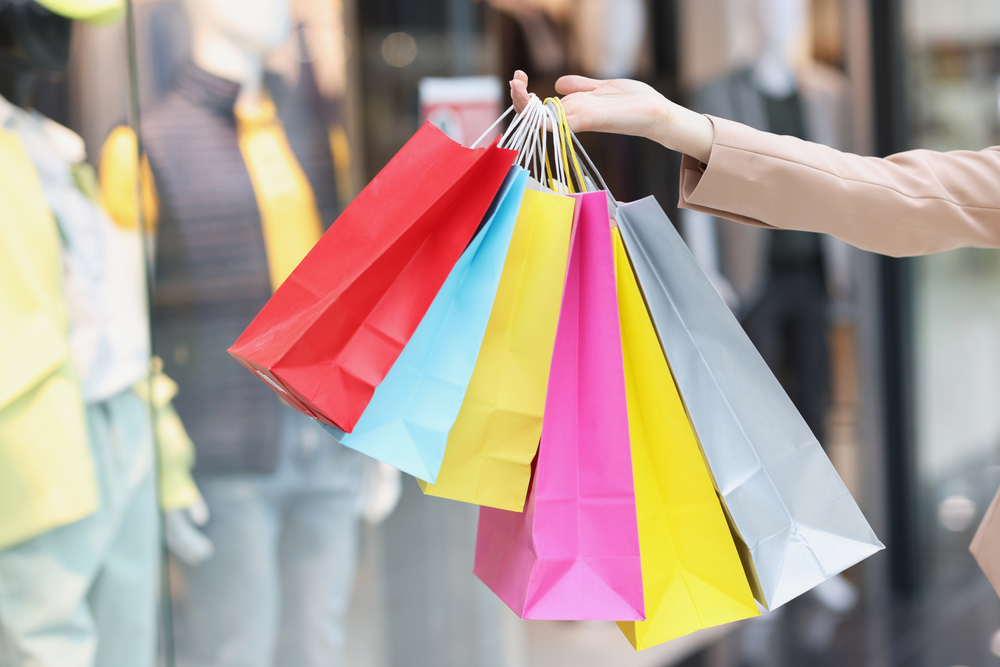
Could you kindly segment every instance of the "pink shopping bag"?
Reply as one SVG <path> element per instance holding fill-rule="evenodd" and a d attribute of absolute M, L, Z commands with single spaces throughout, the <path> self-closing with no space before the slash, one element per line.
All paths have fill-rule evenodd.
<path fill-rule="evenodd" d="M 552 361 L 539 451 L 525 509 L 520 513 L 485 507 L 480 510 L 474 573 L 521 618 L 557 620 L 645 620 L 644 603 L 613 254 L 606 192 L 579 194 L 565 288 Z"/>

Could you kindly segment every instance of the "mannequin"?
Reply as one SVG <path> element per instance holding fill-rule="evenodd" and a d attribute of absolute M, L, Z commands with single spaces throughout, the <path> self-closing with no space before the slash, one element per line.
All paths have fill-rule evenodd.
<path fill-rule="evenodd" d="M 689 210 L 682 210 L 684 233 L 696 257 L 739 318 L 749 336 L 780 381 L 821 443 L 825 444 L 825 419 L 831 380 L 827 339 L 833 298 L 845 302 L 850 296 L 850 256 L 844 243 L 812 233 L 746 227 Z M 842 74 L 814 64 L 799 65 L 792 50 L 806 27 L 804 0 L 755 0 L 755 14 L 762 48 L 752 65 L 706 85 L 694 95 L 693 107 L 704 113 L 738 121 L 759 129 L 793 136 L 849 150 L 846 87 Z M 802 640 L 810 650 L 821 650 L 830 641 L 841 614 L 853 607 L 859 595 L 848 581 L 839 575 L 813 590 L 822 607 L 812 618 Z M 748 626 L 743 640 L 746 657 L 751 664 L 772 664 L 769 643 L 783 608 Z"/>
<path fill-rule="evenodd" d="M 184 5 L 190 19 L 192 61 L 199 68 L 224 79 L 240 83 L 240 90 L 236 105 L 252 107 L 260 102 L 264 84 L 264 60 L 267 54 L 280 46 L 289 38 L 292 29 L 290 7 L 288 0 L 258 0 L 236 4 L 231 2 L 187 0 Z"/>
<path fill-rule="evenodd" d="M 251 376 L 225 353 L 297 262 L 338 214 L 334 168 L 326 125 L 317 110 L 315 84 L 306 64 L 293 91 L 279 78 L 265 72 L 264 61 L 293 33 L 288 0 L 186 0 L 191 38 L 191 63 L 179 69 L 172 91 L 142 115 L 143 139 L 160 204 L 153 304 L 153 333 L 167 372 L 179 383 L 177 409 L 199 451 L 195 473 L 209 511 L 203 530 L 215 551 L 207 560 L 189 559 L 182 565 L 184 595 L 175 602 L 175 645 L 179 665 L 337 665 L 344 661 L 344 621 L 354 576 L 358 513 L 366 459 L 332 440 L 315 423 L 280 402 L 272 390 Z"/>
<path fill-rule="evenodd" d="M 790 45 L 804 27 L 804 8 L 801 3 L 795 0 L 759 0 L 757 10 L 758 27 L 763 38 L 763 50 L 752 67 L 753 78 L 758 89 L 772 97 L 786 97 L 792 94 L 797 86 L 796 75 L 791 64 Z"/>
<path fill-rule="evenodd" d="M 78 135 L 29 109 L 36 76 L 60 76 L 68 61 L 71 19 L 122 10 L 115 1 L 87 0 L 60 3 L 59 15 L 32 1 L 0 2 L 0 124 L 4 149 L 0 162 L 22 161 L 17 170 L 4 169 L 3 182 L 15 190 L 2 194 L 5 205 L 22 200 L 2 213 L 7 268 L 0 286 L 0 320 L 5 328 L 2 354 L 22 364 L 48 354 L 50 367 L 0 408 L 0 610 L 0 665 L 153 667 L 155 655 L 158 547 L 150 412 L 141 392 L 149 387 L 150 355 L 141 240 L 137 231 L 120 228 L 96 202 L 96 194 L 83 185 L 96 181 L 85 162 L 85 145 Z M 22 312 L 31 299 L 49 306 Z M 39 243 L 40 233 L 49 231 L 52 243 Z M 30 364 L 16 375 L 32 378 Z M 23 337 L 15 336 L 20 325 L 27 324 Z M 183 493 L 198 495 L 190 486 Z"/>
<path fill-rule="evenodd" d="M 824 443 L 824 422 L 829 379 L 824 323 L 831 296 L 841 301 L 850 298 L 849 255 L 843 245 L 830 238 L 796 232 L 790 233 L 747 228 L 684 210 L 682 224 L 694 252 L 729 303 L 745 323 L 752 338 L 777 373 L 818 438 Z M 694 95 L 694 106 L 704 113 L 737 120 L 757 128 L 789 134 L 846 150 L 849 136 L 846 84 L 839 72 L 816 65 L 796 66 L 792 51 L 796 38 L 804 29 L 805 10 L 801 0 L 757 0 L 756 13 L 762 46 L 758 59 L 747 69 L 741 69 L 726 78 L 709 83 Z M 775 330 L 773 306 L 775 296 L 761 304 L 769 286 L 775 287 L 776 267 L 802 272 L 809 262 L 818 281 L 810 281 L 811 293 L 797 310 L 811 309 L 808 339 L 812 342 L 804 357 L 794 360 L 785 357 L 780 333 Z M 789 277 L 796 285 L 804 285 L 801 280 Z"/>

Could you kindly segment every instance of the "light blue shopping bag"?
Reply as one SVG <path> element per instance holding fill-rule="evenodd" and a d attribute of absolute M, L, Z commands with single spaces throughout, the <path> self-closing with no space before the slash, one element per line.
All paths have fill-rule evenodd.
<path fill-rule="evenodd" d="M 425 481 L 435 483 L 440 468 L 449 433 L 457 417 L 470 381 L 487 326 L 527 181 L 528 172 L 514 165 L 485 216 L 485 222 L 456 264 L 413 335 L 383 381 L 378 385 L 369 404 L 350 434 L 323 424 L 324 428 L 343 444 Z"/>

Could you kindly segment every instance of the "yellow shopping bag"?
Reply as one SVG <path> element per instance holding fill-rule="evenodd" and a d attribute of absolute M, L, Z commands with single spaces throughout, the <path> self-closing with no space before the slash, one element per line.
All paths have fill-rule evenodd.
<path fill-rule="evenodd" d="M 759 615 L 754 599 L 723 510 L 658 340 L 617 228 L 613 230 L 620 318 L 646 617 L 646 621 L 618 622 L 619 627 L 638 651 L 697 630 Z"/>
<path fill-rule="evenodd" d="M 569 197 L 528 188 L 524 196 L 485 335 L 464 401 L 448 439 L 443 460 L 435 485 L 420 481 L 420 486 L 426 494 L 518 512 L 522 511 L 541 432 L 549 373 L 566 272 L 575 201 Z"/>

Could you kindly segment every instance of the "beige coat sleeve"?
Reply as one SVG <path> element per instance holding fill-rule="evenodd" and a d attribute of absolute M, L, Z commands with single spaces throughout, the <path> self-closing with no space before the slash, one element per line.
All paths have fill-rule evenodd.
<path fill-rule="evenodd" d="M 884 159 L 861 157 L 790 137 L 767 134 L 737 123 L 709 116 L 715 127 L 714 145 L 707 165 L 685 155 L 681 167 L 680 206 L 748 224 L 827 233 L 860 248 L 894 256 L 920 255 L 966 246 L 1000 248 L 1000 146 L 980 151 L 937 152 L 922 150 L 908 151 Z"/>

